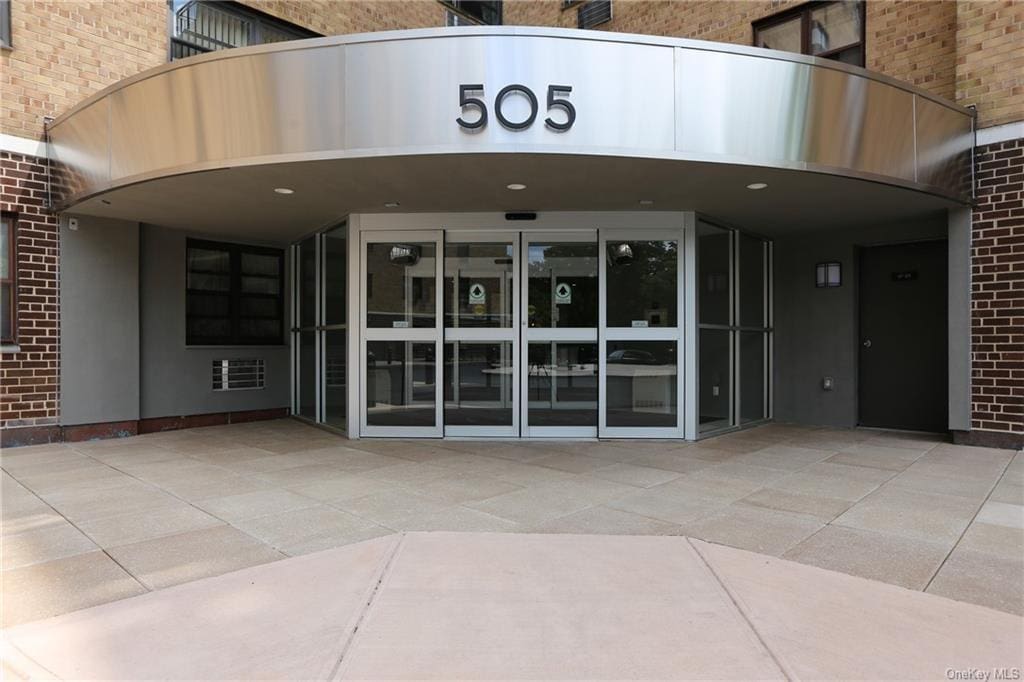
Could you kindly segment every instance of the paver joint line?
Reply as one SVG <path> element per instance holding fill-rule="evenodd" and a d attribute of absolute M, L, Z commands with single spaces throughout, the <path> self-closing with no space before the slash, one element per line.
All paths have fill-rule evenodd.
<path fill-rule="evenodd" d="M 698 556 L 716 581 L 722 588 L 755 636 L 765 649 L 782 674 L 791 681 L 799 678 L 781 656 L 774 651 L 748 614 L 748 609 L 726 583 L 714 568 L 706 557 L 688 536 L 683 538 Z"/>
<path fill-rule="evenodd" d="M 990 487 L 988 492 L 975 511 L 970 520 L 964 528 L 955 542 L 920 592 L 927 592 L 933 582 L 961 542 L 968 531 L 972 526 L 983 508 L 990 498 L 993 492 L 1005 475 L 1010 466 L 1014 462 L 1014 457 L 1010 457 L 1002 469 L 999 475 Z M 1024 452 L 1023 448 L 1020 452 Z"/>
<path fill-rule="evenodd" d="M 337 679 L 342 664 L 356 637 L 361 625 L 366 617 L 384 581 L 389 574 L 394 561 L 404 543 L 406 534 L 403 532 L 398 534 L 398 539 L 383 562 L 380 570 L 364 606 L 361 610 L 351 631 L 342 646 L 337 659 L 333 665 L 330 673 L 326 679 L 331 680 Z"/>

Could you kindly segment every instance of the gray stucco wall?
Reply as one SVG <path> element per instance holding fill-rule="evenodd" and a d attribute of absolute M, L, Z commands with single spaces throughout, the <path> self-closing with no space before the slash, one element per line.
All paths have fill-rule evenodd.
<path fill-rule="evenodd" d="M 777 421 L 844 427 L 856 426 L 858 409 L 857 362 L 859 349 L 857 287 L 857 247 L 947 236 L 947 215 L 943 212 L 927 219 L 838 231 L 802 232 L 776 239 L 774 260 L 775 312 L 774 414 Z M 817 289 L 814 284 L 815 264 L 829 261 L 842 262 L 842 287 Z M 823 391 L 822 379 L 826 376 L 834 377 L 834 391 Z"/>
<path fill-rule="evenodd" d="M 135 223 L 84 216 L 76 217 L 78 230 L 68 229 L 69 216 L 61 218 L 61 266 L 60 281 L 61 317 L 61 424 L 68 425 L 134 420 L 139 417 L 139 225 Z"/>
<path fill-rule="evenodd" d="M 286 407 L 289 403 L 289 353 L 286 345 L 271 347 L 187 347 L 185 343 L 185 273 L 187 232 L 143 224 L 141 231 L 141 349 L 140 353 L 141 389 L 141 418 L 147 418 Z M 265 389 L 250 390 L 215 392 L 211 388 L 212 360 L 226 358 L 263 358 L 265 362 Z M 205 239 L 217 240 L 217 235 L 193 235 Z"/>

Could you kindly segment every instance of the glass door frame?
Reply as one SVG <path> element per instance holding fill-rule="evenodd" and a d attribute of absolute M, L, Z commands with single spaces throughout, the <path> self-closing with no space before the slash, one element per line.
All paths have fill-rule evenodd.
<path fill-rule="evenodd" d="M 359 399 L 358 403 L 360 436 L 404 438 L 442 438 L 444 434 L 443 411 L 443 299 L 443 270 L 444 242 L 442 230 L 360 230 L 359 235 L 359 277 L 364 284 L 358 289 L 360 330 L 359 346 Z M 365 299 L 365 284 L 367 272 L 367 246 L 372 243 L 390 243 L 394 242 L 435 243 L 435 324 L 433 328 L 413 327 L 401 328 L 371 327 L 367 325 L 367 307 Z M 367 421 L 368 367 L 367 344 L 374 341 L 394 341 L 410 343 L 433 343 L 435 348 L 435 424 L 431 426 L 391 426 L 369 425 Z"/>
<path fill-rule="evenodd" d="M 546 342 L 557 343 L 593 343 L 600 354 L 599 327 L 562 328 L 548 327 L 529 328 L 527 315 L 521 315 L 522 332 L 519 350 L 521 372 L 518 383 L 523 387 L 522 394 L 520 423 L 522 424 L 521 436 L 525 438 L 597 438 L 599 425 L 591 426 L 529 426 L 529 364 L 528 355 L 530 343 Z M 532 242 L 573 242 L 598 244 L 598 261 L 602 260 L 598 229 L 593 227 L 588 229 L 567 230 L 563 229 L 527 229 L 521 231 L 521 266 L 520 289 L 521 312 L 529 303 L 529 247 Z M 598 308 L 601 309 L 601 273 L 599 264 Z M 600 370 L 596 375 L 596 380 L 601 384 Z M 600 413 L 600 399 L 596 410 Z"/>
<path fill-rule="evenodd" d="M 291 245 L 289 258 L 291 269 L 290 278 L 292 289 L 290 312 L 291 364 L 292 415 L 308 423 L 317 423 L 321 422 L 322 404 L 322 352 L 323 348 L 321 324 L 323 319 L 323 302 L 322 233 L 318 232 L 306 236 Z M 302 245 L 311 239 L 314 249 L 314 318 L 312 326 L 302 326 Z M 302 379 L 303 375 L 302 358 L 302 333 L 313 333 L 314 337 L 314 407 L 313 416 L 302 414 Z"/>
<path fill-rule="evenodd" d="M 512 391 L 512 424 L 508 426 L 493 426 L 443 425 L 444 437 L 518 437 L 520 433 L 520 403 L 519 358 L 521 303 L 520 287 L 518 283 L 521 277 L 520 231 L 445 229 L 444 234 L 444 248 L 439 259 L 443 282 L 447 257 L 446 248 L 449 244 L 510 242 L 512 249 L 512 323 L 510 327 L 468 328 L 448 327 L 442 320 L 443 330 L 442 348 L 449 342 L 471 342 L 510 343 L 512 348 L 510 359 L 512 366 L 510 378 Z M 446 296 L 454 295 L 456 302 L 458 282 L 456 278 L 454 291 L 441 290 L 442 307 Z M 441 381 L 446 386 L 448 377 L 441 373 Z M 453 360 L 459 360 L 457 353 Z"/>
<path fill-rule="evenodd" d="M 684 233 L 685 222 L 681 218 L 677 228 L 603 228 L 599 230 L 599 342 L 598 347 L 599 375 L 599 393 L 598 438 L 653 438 L 676 439 L 684 438 L 684 425 L 687 406 L 685 315 L 687 308 L 684 294 L 687 240 Z M 653 327 L 635 328 L 607 326 L 607 247 L 608 241 L 640 241 L 644 240 L 677 241 L 676 322 L 675 327 Z M 607 425 L 607 345 L 609 341 L 671 341 L 676 343 L 676 425 L 672 427 L 616 427 Z"/>

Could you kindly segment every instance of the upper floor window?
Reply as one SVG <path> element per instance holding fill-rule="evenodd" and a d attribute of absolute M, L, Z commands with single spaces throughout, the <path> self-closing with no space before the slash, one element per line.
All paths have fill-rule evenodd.
<path fill-rule="evenodd" d="M 864 0 L 836 0 L 824 2 L 812 2 L 754 23 L 754 46 L 781 50 L 831 59 L 858 66 L 865 66 L 864 23 Z"/>
<path fill-rule="evenodd" d="M 193 240 L 187 242 L 186 275 L 186 345 L 277 345 L 283 343 L 284 301 L 284 266 L 283 251 L 279 249 Z"/>
<path fill-rule="evenodd" d="M 0 0 L 0 48 L 12 48 L 11 18 L 11 0 Z"/>
<path fill-rule="evenodd" d="M 177 59 L 211 51 L 314 37 L 320 34 L 251 9 L 234 2 L 215 2 L 207 0 L 172 0 L 173 24 L 174 35 L 171 40 L 171 59 Z"/>
<path fill-rule="evenodd" d="M 477 25 L 502 25 L 502 0 L 442 0 L 442 4 L 446 6 L 446 26 Z"/>
<path fill-rule="evenodd" d="M 7 343 L 14 343 L 16 336 L 16 247 L 15 220 L 12 216 L 4 215 L 0 218 L 0 341 Z"/>

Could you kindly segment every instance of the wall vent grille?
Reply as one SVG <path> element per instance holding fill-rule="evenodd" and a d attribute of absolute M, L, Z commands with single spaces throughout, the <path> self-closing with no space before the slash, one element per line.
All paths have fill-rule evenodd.
<path fill-rule="evenodd" d="M 212 387 L 214 391 L 255 390 L 264 388 L 264 360 L 259 358 L 247 358 L 245 359 L 218 359 L 212 361 Z"/>
<path fill-rule="evenodd" d="M 588 29 L 611 21 L 612 17 L 612 4 L 611 0 L 590 0 L 581 5 L 578 10 L 578 28 L 583 29 Z"/>

